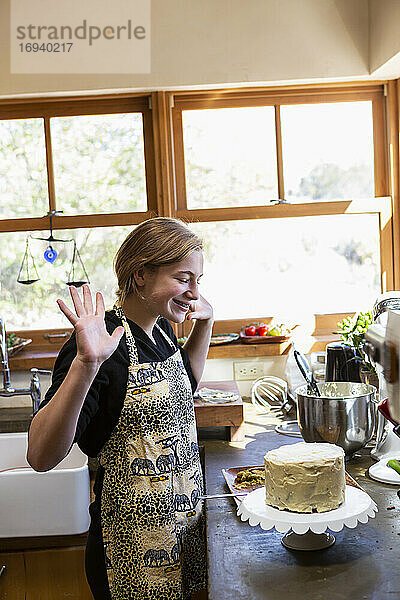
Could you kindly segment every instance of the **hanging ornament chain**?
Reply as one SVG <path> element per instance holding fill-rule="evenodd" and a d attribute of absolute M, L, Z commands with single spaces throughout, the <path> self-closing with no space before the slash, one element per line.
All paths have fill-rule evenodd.
<path fill-rule="evenodd" d="M 34 283 L 40 279 L 37 271 L 34 259 L 30 250 L 29 243 L 29 236 L 26 240 L 26 247 L 25 252 L 17 278 L 17 282 L 25 285 L 29 285 Z"/>
<path fill-rule="evenodd" d="M 74 244 L 73 255 L 71 266 L 68 278 L 67 285 L 72 286 L 79 287 L 86 283 L 90 283 L 88 276 L 76 244 L 75 240 L 73 240 Z M 76 262 L 78 262 L 84 274 L 84 280 L 75 280 L 75 268 Z"/>

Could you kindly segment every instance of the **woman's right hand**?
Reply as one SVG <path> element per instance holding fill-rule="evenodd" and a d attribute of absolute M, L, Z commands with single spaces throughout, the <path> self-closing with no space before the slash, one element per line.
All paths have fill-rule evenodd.
<path fill-rule="evenodd" d="M 76 313 L 75 315 L 60 298 L 57 301 L 58 306 L 74 327 L 76 335 L 77 351 L 77 359 L 86 365 L 98 367 L 107 359 L 111 356 L 116 349 L 124 333 L 124 329 L 121 325 L 115 329 L 111 336 L 107 331 L 104 318 L 105 314 L 105 309 L 103 297 L 100 292 L 96 292 L 96 308 L 94 312 L 93 308 L 92 297 L 88 284 L 84 284 L 83 289 L 83 303 L 80 297 L 77 288 L 70 286 L 70 292 Z"/>

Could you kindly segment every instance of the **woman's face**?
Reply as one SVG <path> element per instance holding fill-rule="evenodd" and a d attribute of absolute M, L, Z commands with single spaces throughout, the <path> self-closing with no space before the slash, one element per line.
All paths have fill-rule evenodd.
<path fill-rule="evenodd" d="M 159 267 L 154 271 L 144 268 L 143 285 L 139 287 L 140 293 L 146 298 L 146 306 L 154 316 L 160 315 L 175 323 L 183 322 L 191 306 L 199 297 L 198 284 L 203 272 L 203 256 L 201 251 L 193 251 L 188 257 L 179 262 Z"/>

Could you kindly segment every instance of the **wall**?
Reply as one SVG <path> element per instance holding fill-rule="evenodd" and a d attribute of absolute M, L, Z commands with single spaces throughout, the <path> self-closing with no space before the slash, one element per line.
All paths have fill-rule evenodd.
<path fill-rule="evenodd" d="M 152 0 L 152 72 L 148 75 L 65 75 L 61 74 L 43 75 L 10 75 L 9 36 L 10 0 L 1 0 L 0 5 L 0 96 L 38 93 L 114 89 L 159 89 L 198 86 L 211 86 L 336 78 L 368 77 L 368 0 L 253 0 L 246 2 L 237 0 Z"/>
<path fill-rule="evenodd" d="M 233 360 L 231 359 L 219 359 L 207 360 L 202 379 L 204 381 L 215 381 L 234 380 L 234 363 L 238 363 L 242 362 L 247 363 L 252 362 L 261 363 L 263 366 L 264 375 L 273 375 L 281 378 L 285 378 L 285 372 L 287 356 L 277 356 L 275 357 L 257 357 L 253 359 L 246 358 L 244 359 L 237 358 Z M 251 393 L 252 381 L 237 381 L 238 388 L 242 396 L 250 397 Z"/>
<path fill-rule="evenodd" d="M 393 60 L 400 51 L 400 4 L 399 0 L 370 0 L 370 72 L 388 73 L 389 77 L 393 67 L 399 63 Z M 400 70 L 398 69 L 393 71 L 393 76 L 400 75 Z M 394 61 L 385 68 L 386 63 L 391 60 Z"/>

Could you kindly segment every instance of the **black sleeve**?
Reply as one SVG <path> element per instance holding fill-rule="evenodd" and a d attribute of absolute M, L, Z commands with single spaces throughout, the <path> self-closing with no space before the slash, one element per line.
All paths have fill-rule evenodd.
<path fill-rule="evenodd" d="M 159 322 L 160 327 L 164 330 L 173 342 L 179 349 L 181 354 L 183 363 L 187 372 L 192 388 L 193 393 L 196 391 L 198 384 L 193 374 L 189 358 L 187 353 L 183 348 L 178 345 L 177 339 L 175 335 L 172 327 L 168 320 L 162 317 Z"/>
<path fill-rule="evenodd" d="M 99 408 L 101 390 L 109 383 L 106 369 L 102 368 L 104 363 L 98 372 L 87 394 L 81 409 L 76 428 L 74 439 L 74 443 L 78 442 L 90 422 L 96 414 Z M 54 366 L 52 382 L 43 399 L 39 406 L 39 410 L 48 404 L 63 382 L 67 374 L 73 360 L 77 353 L 75 333 L 73 332 L 72 336 L 64 345 L 61 349 Z"/>

